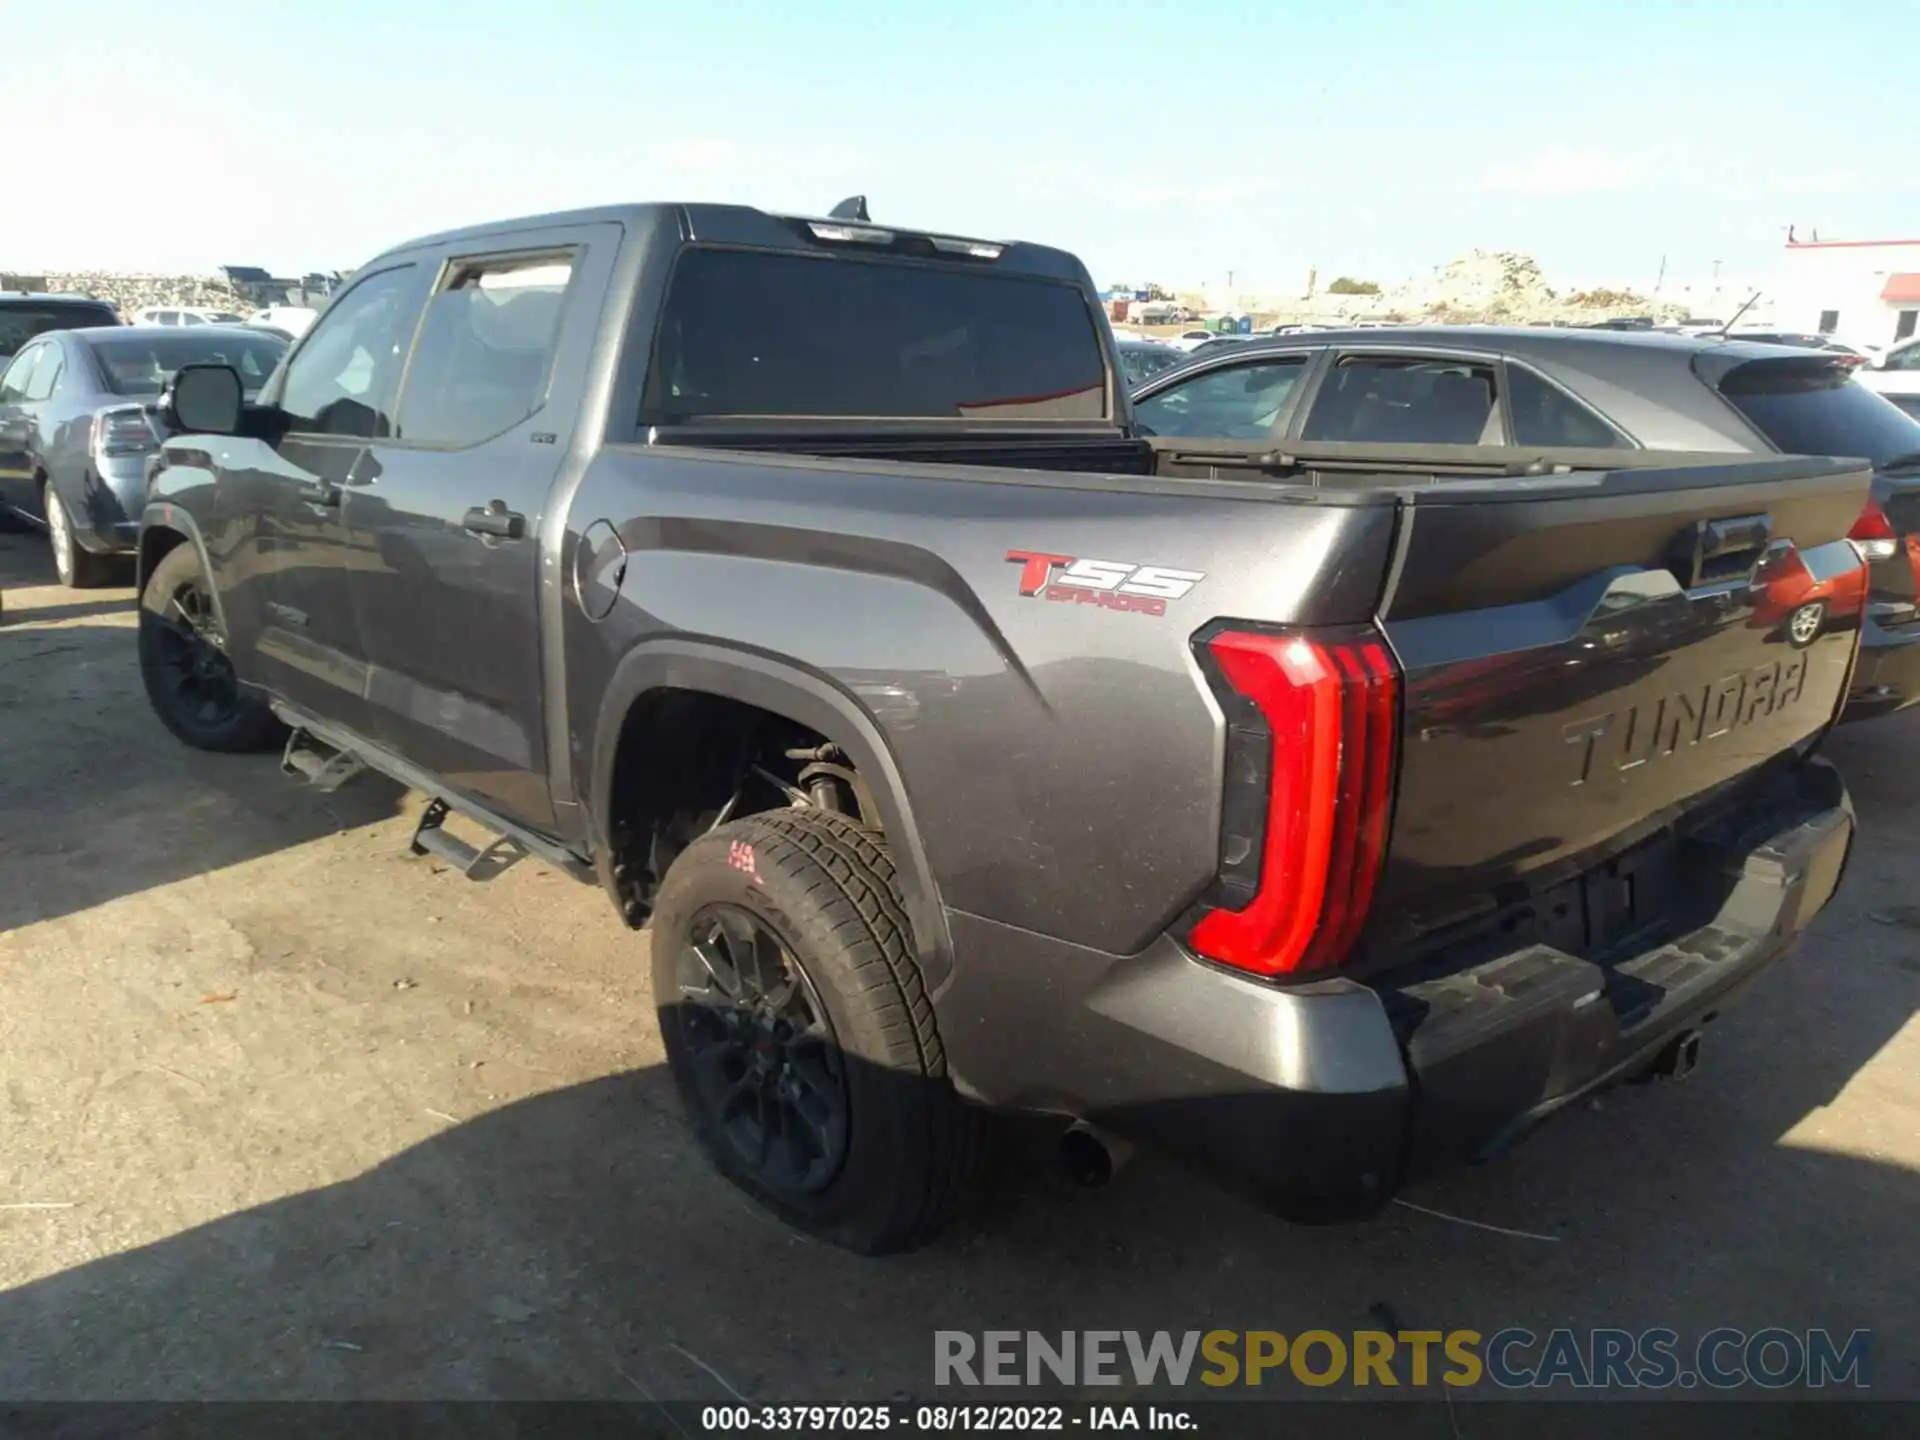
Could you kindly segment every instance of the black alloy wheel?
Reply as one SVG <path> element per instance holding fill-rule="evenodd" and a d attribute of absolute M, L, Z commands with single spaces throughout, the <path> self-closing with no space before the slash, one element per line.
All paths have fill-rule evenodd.
<path fill-rule="evenodd" d="M 849 1095 L 843 1060 L 824 1005 L 790 948 L 764 918 L 738 905 L 715 902 L 697 911 L 676 965 L 681 1003 L 676 1009 L 698 1098 L 739 1165 L 758 1183 L 779 1195 L 796 1196 L 815 1194 L 831 1184 L 846 1161 L 849 1133 Z"/>
<path fill-rule="evenodd" d="M 222 647 L 217 619 L 204 578 L 196 574 L 177 584 L 166 598 L 166 608 L 157 618 L 158 674 L 181 716 L 207 728 L 229 724 L 241 706 L 241 692 L 234 670 Z"/>
<path fill-rule="evenodd" d="M 214 593 L 192 544 L 179 542 L 158 561 L 142 585 L 139 621 L 139 658 L 144 686 L 155 714 L 174 736 L 195 749 L 236 754 L 273 748 L 284 741 L 285 733 L 264 694 L 242 683 L 229 656 Z"/>

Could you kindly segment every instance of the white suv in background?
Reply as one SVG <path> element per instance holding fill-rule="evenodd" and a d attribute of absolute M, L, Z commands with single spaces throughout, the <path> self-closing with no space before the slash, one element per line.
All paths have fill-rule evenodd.
<path fill-rule="evenodd" d="M 317 309 L 311 307 L 278 305 L 264 308 L 253 312 L 245 322 L 249 326 L 277 330 L 291 338 L 298 338 L 311 326 L 318 313 Z"/>
<path fill-rule="evenodd" d="M 1855 374 L 1860 383 L 1884 396 L 1916 418 L 1920 418 L 1920 336 L 1915 336 L 1890 347 L 1871 366 L 1862 368 Z"/>
<path fill-rule="evenodd" d="M 212 324 L 241 324 L 244 317 L 235 312 L 205 307 L 163 306 L 142 308 L 134 315 L 132 324 L 144 325 L 182 326 Z"/>

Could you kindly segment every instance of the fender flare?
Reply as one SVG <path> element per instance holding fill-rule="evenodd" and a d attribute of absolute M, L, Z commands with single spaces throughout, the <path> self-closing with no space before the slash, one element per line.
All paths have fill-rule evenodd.
<path fill-rule="evenodd" d="M 924 980 L 931 993 L 944 984 L 952 969 L 952 946 L 945 913 L 898 764 L 876 722 L 855 697 L 826 676 L 787 661 L 723 643 L 679 638 L 643 642 L 620 660 L 602 696 L 596 721 L 588 810 L 596 857 L 611 855 L 609 815 L 614 768 L 625 718 L 637 701 L 649 691 L 671 688 L 709 693 L 782 715 L 823 735 L 842 747 L 873 791 L 896 863 Z"/>
<path fill-rule="evenodd" d="M 149 501 L 142 511 L 140 532 L 135 546 L 136 566 L 136 595 L 142 595 L 150 574 L 148 536 L 153 531 L 167 531 L 181 536 L 183 541 L 193 546 L 208 582 L 208 589 L 222 633 L 230 637 L 232 632 L 229 626 L 220 587 L 214 583 L 214 570 L 204 538 L 193 516 L 179 505 L 168 501 Z"/>

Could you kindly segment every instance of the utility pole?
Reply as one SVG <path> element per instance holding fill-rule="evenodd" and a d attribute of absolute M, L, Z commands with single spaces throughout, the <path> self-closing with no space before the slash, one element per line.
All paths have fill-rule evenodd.
<path fill-rule="evenodd" d="M 1658 294 L 1664 280 L 1664 275 L 1667 264 L 1667 257 L 1664 253 L 1661 258 L 1659 269 L 1654 288 L 1654 293 Z"/>

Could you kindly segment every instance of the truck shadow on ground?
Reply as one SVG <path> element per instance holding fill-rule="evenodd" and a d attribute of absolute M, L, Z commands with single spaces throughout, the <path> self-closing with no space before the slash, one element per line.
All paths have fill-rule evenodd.
<path fill-rule="evenodd" d="M 279 773 L 276 757 L 194 753 L 174 740 L 151 714 L 137 667 L 131 595 L 104 591 L 97 600 L 47 604 L 53 571 L 41 545 L 0 536 L 0 585 L 9 593 L 0 629 L 0 849 L 0 932 L 85 909 L 121 896 L 221 868 L 397 814 L 402 792 L 380 779 L 328 796 L 315 796 Z"/>
<path fill-rule="evenodd" d="M 1073 1191 L 1032 1144 L 1011 1146 L 978 1209 L 925 1250 L 881 1260 L 860 1259 L 790 1232 L 712 1174 L 684 1125 L 664 1067 L 641 1069 L 534 1096 L 456 1125 L 346 1181 L 273 1201 L 0 1294 L 0 1398 L 566 1398 L 790 1401 L 930 1394 L 935 1329 L 1347 1330 L 1666 1325 L 1693 1339 L 1718 1326 L 1872 1329 L 1874 1396 L 1920 1398 L 1913 1342 L 1920 1174 L 1786 1133 L 1816 1117 L 1908 1018 L 1913 985 L 1894 1003 L 1872 974 L 1834 977 L 1831 955 L 1802 957 L 1727 1022 L 1727 1064 L 1681 1084 L 1630 1088 L 1573 1111 L 1498 1161 L 1424 1184 L 1377 1219 L 1346 1227 L 1294 1228 L 1158 1159 L 1145 1158 L 1104 1192 Z M 23 1214 L 0 1223 L 59 1227 L 60 1214 Z"/>

